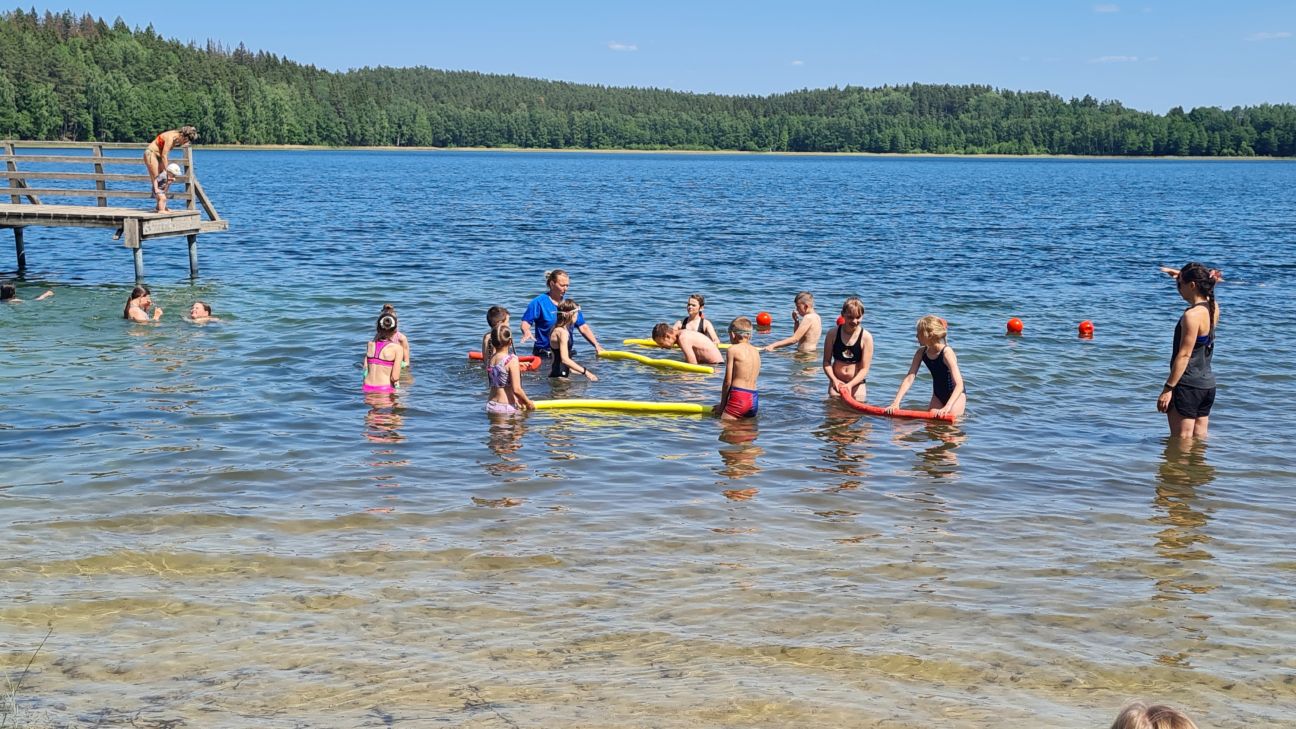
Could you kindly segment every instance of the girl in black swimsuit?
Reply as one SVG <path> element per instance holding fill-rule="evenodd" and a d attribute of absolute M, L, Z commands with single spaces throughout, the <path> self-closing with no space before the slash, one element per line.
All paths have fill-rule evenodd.
<path fill-rule="evenodd" d="M 866 383 L 873 353 L 873 339 L 870 333 L 861 326 L 865 308 L 858 297 L 850 297 L 844 303 L 840 312 L 845 322 L 826 333 L 822 367 L 829 381 L 829 396 L 838 396 L 843 389 L 851 393 L 854 399 L 862 403 L 866 401 Z"/>
<path fill-rule="evenodd" d="M 933 315 L 927 315 L 918 320 L 916 328 L 916 338 L 921 345 L 915 353 L 908 372 L 887 410 L 892 411 L 896 410 L 913 383 L 920 363 L 925 364 L 933 377 L 933 393 L 927 408 L 939 415 L 951 414 L 959 417 L 964 413 L 967 399 L 964 384 L 954 351 L 946 344 L 947 326 L 944 320 Z"/>

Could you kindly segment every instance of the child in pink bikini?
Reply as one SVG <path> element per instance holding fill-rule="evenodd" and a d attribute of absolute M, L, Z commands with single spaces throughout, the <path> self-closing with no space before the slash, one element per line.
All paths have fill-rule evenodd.
<path fill-rule="evenodd" d="M 397 340 L 398 321 L 394 312 L 384 311 L 377 320 L 375 339 L 367 347 L 363 393 L 396 393 L 398 386 L 404 354 L 402 346 Z"/>
<path fill-rule="evenodd" d="M 495 326 L 490 336 L 491 355 L 487 361 L 487 374 L 490 387 L 490 393 L 485 409 L 488 414 L 511 415 L 523 410 L 535 410 L 534 403 L 528 398 L 521 385 L 519 360 L 513 352 L 513 341 L 510 328 L 504 323 Z"/>

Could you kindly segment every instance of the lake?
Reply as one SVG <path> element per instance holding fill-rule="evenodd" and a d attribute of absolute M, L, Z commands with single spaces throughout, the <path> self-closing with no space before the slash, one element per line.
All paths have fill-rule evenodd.
<path fill-rule="evenodd" d="M 1135 697 L 1183 706 L 1203 727 L 1296 726 L 1296 460 L 1291 449 L 1296 267 L 1296 165 L 1278 162 L 961 159 L 565 153 L 196 151 L 197 174 L 232 231 L 200 238 L 201 277 L 190 283 L 183 238 L 145 243 L 147 279 L 165 316 L 156 327 L 121 320 L 133 273 L 129 253 L 103 231 L 29 228 L 24 303 L 0 307 L 3 403 L 0 414 L 0 656 L 21 716 L 36 725 L 674 727 L 1109 725 L 1123 702 Z M 847 296 L 860 295 L 876 345 L 868 399 L 888 402 L 914 354 L 914 320 L 931 312 L 946 318 L 969 391 L 968 417 L 953 425 L 871 418 L 828 401 L 818 356 L 765 353 L 758 422 L 725 430 L 714 418 L 545 412 L 493 423 L 484 413 L 484 377 L 465 352 L 478 348 L 490 304 L 507 305 L 515 325 L 553 267 L 569 271 L 573 297 L 606 347 L 680 317 L 689 293 L 702 292 L 714 322 L 769 310 L 775 325 L 757 344 L 788 336 L 794 294 L 809 289 L 827 323 Z M 1193 260 L 1221 268 L 1217 403 L 1206 443 L 1172 443 L 1156 406 L 1182 301 L 1158 267 Z M 596 362 L 601 381 L 551 384 L 540 372 L 523 377 L 530 396 L 717 402 L 722 377 L 668 372 L 625 362 Z M 382 303 L 394 303 L 413 348 L 413 374 L 393 405 L 365 402 L 359 364 Z M 180 318 L 195 298 L 211 302 L 222 322 L 198 327 Z M 931 386 L 924 371 L 906 403 L 922 408 Z M 1024 319 L 1023 337 L 1004 336 L 1006 319 Z M 1093 320 L 1095 339 L 1077 339 L 1076 324 Z"/>

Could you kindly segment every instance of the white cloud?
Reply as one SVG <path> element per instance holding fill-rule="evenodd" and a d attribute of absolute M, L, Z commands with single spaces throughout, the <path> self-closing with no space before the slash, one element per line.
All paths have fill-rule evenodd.
<path fill-rule="evenodd" d="M 1139 56 L 1111 55 L 1109 56 L 1103 56 L 1091 59 L 1087 62 L 1092 64 L 1099 63 L 1116 63 L 1139 62 Z"/>
<path fill-rule="evenodd" d="M 608 43 L 607 46 L 610 50 L 618 52 L 633 52 L 638 51 L 638 44 L 617 42 L 613 41 Z"/>
<path fill-rule="evenodd" d="M 1093 11 L 1097 13 L 1116 13 L 1120 11 L 1119 5 L 1114 4 L 1100 4 L 1093 6 Z"/>
<path fill-rule="evenodd" d="M 1290 32 L 1283 31 L 1281 32 L 1259 32 L 1249 35 L 1246 39 L 1253 42 L 1291 38 L 1293 34 Z"/>
<path fill-rule="evenodd" d="M 805 62 L 802 60 L 794 60 L 790 62 L 792 66 L 803 66 Z"/>

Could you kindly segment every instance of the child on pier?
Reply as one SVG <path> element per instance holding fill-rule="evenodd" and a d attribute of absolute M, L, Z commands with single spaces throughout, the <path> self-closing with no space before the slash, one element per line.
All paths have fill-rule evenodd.
<path fill-rule="evenodd" d="M 729 324 L 728 332 L 732 345 L 729 349 L 721 400 L 713 409 L 713 413 L 720 416 L 722 420 L 731 421 L 754 417 L 758 414 L 759 402 L 757 384 L 761 363 L 759 351 L 749 343 L 752 333 L 752 322 L 747 317 L 737 317 Z"/>
<path fill-rule="evenodd" d="M 365 372 L 363 388 L 364 393 L 394 393 L 398 390 L 404 352 L 402 347 L 396 339 L 398 324 L 397 316 L 384 310 L 377 320 L 375 338 L 368 344 L 364 364 Z"/>
<path fill-rule="evenodd" d="M 181 169 L 177 163 L 171 163 L 161 172 L 154 179 L 153 190 L 156 203 L 156 208 L 157 212 L 167 212 L 167 193 L 169 186 L 175 179 L 181 175 Z"/>
<path fill-rule="evenodd" d="M 584 375 L 591 381 L 597 381 L 598 377 L 589 369 L 577 363 L 572 359 L 571 350 L 572 329 L 576 324 L 580 308 L 576 302 L 567 299 L 556 305 L 557 318 L 550 335 L 550 348 L 553 354 L 550 377 L 568 377 L 572 370 Z"/>
<path fill-rule="evenodd" d="M 964 384 L 954 351 L 946 344 L 947 326 L 946 321 L 933 315 L 927 315 L 918 320 L 916 327 L 916 338 L 921 345 L 915 353 L 908 371 L 886 412 L 890 413 L 898 409 L 902 399 L 914 382 L 920 361 L 931 372 L 933 380 L 933 393 L 927 408 L 939 415 L 951 414 L 959 417 L 965 412 L 966 394 Z"/>
<path fill-rule="evenodd" d="M 814 310 L 814 297 L 809 291 L 802 291 L 795 296 L 794 303 L 794 311 L 792 315 L 794 326 L 794 333 L 789 337 L 767 345 L 762 350 L 769 352 L 793 344 L 798 344 L 798 351 L 807 353 L 816 351 L 818 347 L 822 324 L 820 315 Z"/>
<path fill-rule="evenodd" d="M 723 361 L 719 348 L 709 337 L 695 330 L 687 329 L 675 329 L 663 322 L 656 325 L 652 333 L 652 338 L 659 347 L 672 348 L 677 345 L 682 350 L 685 360 L 692 364 L 717 364 Z"/>
<path fill-rule="evenodd" d="M 862 403 L 866 401 L 866 383 L 873 353 L 873 339 L 870 333 L 861 326 L 865 306 L 858 297 L 850 297 L 843 304 L 841 311 L 843 323 L 830 330 L 825 338 L 823 361 L 823 370 L 829 380 L 829 397 L 838 397 L 841 391 L 852 393 L 854 399 Z"/>

